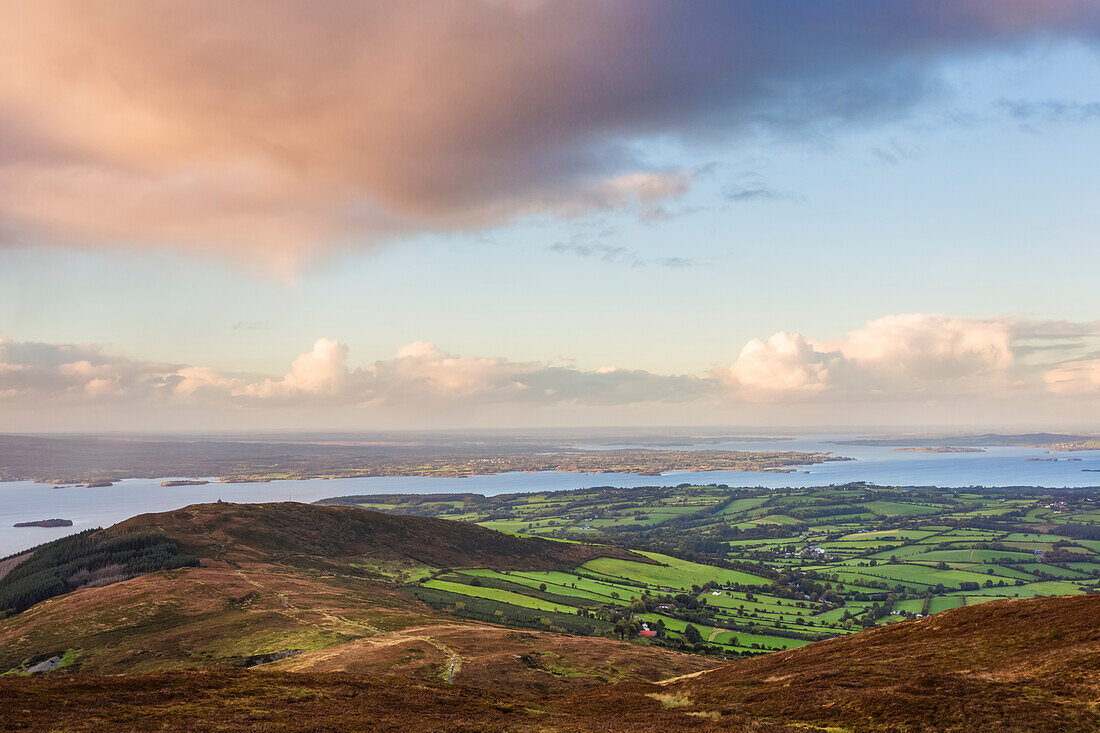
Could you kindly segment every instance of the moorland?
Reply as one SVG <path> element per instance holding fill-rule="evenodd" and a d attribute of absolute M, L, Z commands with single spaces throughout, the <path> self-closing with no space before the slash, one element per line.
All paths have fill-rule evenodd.
<path fill-rule="evenodd" d="M 1095 542 L 1074 534 L 1094 524 L 1095 505 L 1054 495 L 986 496 L 974 491 L 934 503 L 928 494 L 885 498 L 876 486 L 818 490 L 802 500 L 859 500 L 880 522 L 921 522 L 926 529 L 889 529 L 883 536 L 822 538 L 830 552 L 855 552 L 851 581 L 820 580 L 808 557 L 792 557 L 786 545 L 756 547 L 774 557 L 737 559 L 700 546 L 692 556 L 629 549 L 610 527 L 577 530 L 572 538 L 523 536 L 463 522 L 343 506 L 210 504 L 137 517 L 109 528 L 57 541 L 0 562 L 0 592 L 59 581 L 56 592 L 0 620 L 0 727 L 13 730 L 365 730 L 391 731 L 970 730 L 979 729 L 1088 731 L 1100 725 L 1094 701 L 1100 691 L 1100 596 L 1023 597 L 1091 590 L 1095 580 L 1043 581 L 1031 563 L 1006 563 L 1029 577 L 1021 585 L 993 582 L 996 593 L 971 606 L 975 593 L 935 592 L 914 599 L 894 588 L 894 603 L 961 596 L 966 605 L 922 618 L 873 612 L 880 589 L 868 548 L 846 546 L 869 540 L 911 548 L 906 559 L 976 541 L 950 514 L 995 517 L 1005 545 L 1042 544 L 1037 564 L 1085 570 Z M 769 527 L 776 509 L 797 518 L 793 491 L 774 507 L 713 500 L 722 489 L 702 486 L 653 489 L 645 506 L 730 510 L 742 534 Z M 718 622 L 772 626 L 757 647 L 747 635 L 733 644 L 724 625 L 693 624 L 689 614 L 713 606 Z M 669 619 L 662 638 L 637 636 L 635 628 L 652 614 Z M 940 573 L 939 563 L 979 562 L 954 556 L 890 563 Z M 793 629 L 834 637 L 813 643 L 780 633 Z M 898 577 L 899 585 L 926 586 L 925 580 Z M 543 526 L 545 534 L 569 533 L 569 527 Z M 924 508 L 940 506 L 932 525 Z M 764 654 L 776 642 L 792 648 Z M 670 608 L 647 608 L 655 597 Z"/>

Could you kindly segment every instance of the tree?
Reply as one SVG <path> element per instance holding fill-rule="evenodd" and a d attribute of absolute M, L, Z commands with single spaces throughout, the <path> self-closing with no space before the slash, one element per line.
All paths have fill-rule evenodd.
<path fill-rule="evenodd" d="M 703 639 L 701 634 L 695 626 L 688 624 L 685 629 L 683 634 L 685 641 L 693 645 L 700 643 Z"/>
<path fill-rule="evenodd" d="M 546 584 L 544 583 L 540 583 L 539 588 L 540 592 L 545 592 L 547 588 Z"/>

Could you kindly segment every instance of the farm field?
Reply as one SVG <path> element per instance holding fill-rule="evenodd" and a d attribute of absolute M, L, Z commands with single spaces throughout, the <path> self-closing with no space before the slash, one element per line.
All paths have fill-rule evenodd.
<path fill-rule="evenodd" d="M 626 489 L 604 488 L 485 497 L 480 495 L 346 497 L 327 501 L 391 512 L 455 519 L 514 534 L 630 549 L 638 558 L 602 557 L 581 564 L 572 572 L 474 568 L 436 569 L 409 588 L 435 606 L 481 619 L 566 630 L 589 629 L 690 651 L 729 655 L 751 655 L 790 648 L 892 622 L 997 599 L 1100 592 L 1100 503 L 1088 491 L 1028 489 L 946 489 L 855 484 L 804 489 L 733 488 L 719 484 Z M 641 631 L 656 632 L 652 638 L 640 638 Z"/>

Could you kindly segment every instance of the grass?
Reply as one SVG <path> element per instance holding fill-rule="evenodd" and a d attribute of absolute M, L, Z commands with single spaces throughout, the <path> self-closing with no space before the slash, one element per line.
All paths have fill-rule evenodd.
<path fill-rule="evenodd" d="M 653 586 L 685 590 L 690 590 L 693 585 L 702 585 L 709 581 L 715 581 L 722 585 L 731 584 L 763 584 L 767 581 L 761 577 L 744 573 L 691 562 L 652 552 L 642 552 L 645 556 L 662 564 L 652 565 L 630 561 L 607 558 L 599 558 L 584 564 L 582 569 L 614 578 L 627 578 Z"/>
<path fill-rule="evenodd" d="M 464 571 L 460 575 L 475 577 L 493 578 L 536 589 L 545 584 L 547 591 L 558 595 L 575 597 L 580 601 L 596 601 L 602 603 L 612 602 L 613 598 L 607 593 L 601 594 L 574 587 L 570 584 L 553 582 L 545 579 L 529 578 L 517 573 L 507 573 L 486 570 Z"/>
<path fill-rule="evenodd" d="M 942 507 L 922 504 L 915 504 L 887 501 L 873 501 L 861 503 L 868 510 L 876 514 L 890 516 L 916 516 L 920 515 L 933 514 L 941 511 Z"/>
<path fill-rule="evenodd" d="M 512 592 L 493 588 L 478 587 L 459 583 L 433 579 L 421 584 L 427 587 L 476 598 L 483 598 L 526 608 L 563 613 L 576 613 L 576 607 L 549 602 Z"/>
<path fill-rule="evenodd" d="M 881 563 L 873 567 L 851 569 L 863 576 L 883 579 L 889 582 L 898 582 L 931 586 L 942 584 L 946 586 L 956 586 L 961 582 L 973 582 L 984 583 L 988 578 L 987 574 L 958 570 L 941 570 L 931 567 L 908 564 L 885 564 Z"/>
<path fill-rule="evenodd" d="M 1081 592 L 1079 585 L 1068 581 L 1042 581 L 1018 586 L 1012 586 L 1004 588 L 982 588 L 978 590 L 956 593 L 951 595 L 980 596 L 978 595 L 997 595 L 1014 598 L 1032 598 L 1042 596 L 1052 596 L 1077 594 Z"/>
<path fill-rule="evenodd" d="M 915 555 L 907 555 L 906 560 L 920 562 L 937 562 L 941 561 L 948 562 L 985 563 L 1004 558 L 1015 560 L 1031 560 L 1034 556 L 1027 553 L 1001 550 L 972 549 L 932 550 Z"/>

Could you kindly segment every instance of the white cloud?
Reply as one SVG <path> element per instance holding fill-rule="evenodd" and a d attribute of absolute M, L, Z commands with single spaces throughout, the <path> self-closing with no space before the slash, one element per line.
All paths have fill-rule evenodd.
<path fill-rule="evenodd" d="M 885 317 L 871 322 L 864 328 L 856 331 L 835 345 L 843 357 L 857 366 L 892 382 L 937 382 L 1008 369 L 1013 363 L 1013 321 L 1005 319 L 991 320 L 946 317 L 942 315 L 906 314 Z"/>
<path fill-rule="evenodd" d="M 266 398 L 289 397 L 303 395 L 321 395 L 336 396 L 342 394 L 348 385 L 349 373 L 347 366 L 348 346 L 327 338 L 320 338 L 315 343 L 312 351 L 302 354 L 292 362 L 290 372 L 278 380 L 267 379 L 261 383 L 233 389 L 231 394 Z"/>
<path fill-rule="evenodd" d="M 1048 389 L 1053 393 L 1065 395 L 1075 395 L 1100 394 L 1100 358 L 1068 361 L 1047 371 L 1043 376 Z"/>
<path fill-rule="evenodd" d="M 977 319 L 925 314 L 899 314 L 878 319 L 836 341 L 816 342 L 800 334 L 780 332 L 765 340 L 750 340 L 732 366 L 715 369 L 712 373 L 738 395 L 750 400 L 770 400 L 822 398 L 867 399 L 944 398 L 956 395 L 991 397 L 1019 389 L 1041 389 L 1041 380 L 1034 380 L 1034 367 L 1021 363 L 1017 355 L 1022 340 L 1043 340 L 1055 347 L 1100 332 L 1094 324 L 1077 324 L 1080 328 L 1068 328 L 1066 323 L 1025 321 L 1017 318 Z"/>
<path fill-rule="evenodd" d="M 829 367 L 841 358 L 837 353 L 821 353 L 800 334 L 781 332 L 773 335 L 766 341 L 753 339 L 743 348 L 737 361 L 725 370 L 719 370 L 717 376 L 734 389 L 757 393 L 764 392 L 821 392 L 830 386 L 832 378 Z"/>
<path fill-rule="evenodd" d="M 402 347 L 394 359 L 377 361 L 355 372 L 356 385 L 365 398 L 375 401 L 398 398 L 419 399 L 433 396 L 441 399 L 478 398 L 490 401 L 512 398 L 522 399 L 520 395 L 526 388 L 522 381 L 524 376 L 544 367 L 539 363 L 520 363 L 497 357 L 464 357 L 447 354 L 432 344 L 419 341 Z"/>
<path fill-rule="evenodd" d="M 88 344 L 53 344 L 0 340 L 0 410 L 49 407 L 114 406 L 130 411 L 184 409 L 215 415 L 268 410 L 325 411 L 326 415 L 414 416 L 429 425 L 436 415 L 517 414 L 546 416 L 554 411 L 584 411 L 587 416 L 633 414 L 658 423 L 661 415 L 706 416 L 709 422 L 787 406 L 818 405 L 816 416 L 843 405 L 847 414 L 859 406 L 946 404 L 1024 404 L 1080 408 L 1091 397 L 1100 397 L 1100 361 L 1095 352 L 1100 323 L 1042 322 L 1011 317 L 978 319 L 919 314 L 881 317 L 835 341 L 816 341 L 800 333 L 783 332 L 747 342 L 734 362 L 701 375 L 667 375 L 609 366 L 591 370 L 551 366 L 539 361 L 518 362 L 502 357 L 464 356 L 447 353 L 431 343 L 416 341 L 400 348 L 393 357 L 355 366 L 349 346 L 331 338 L 320 338 L 279 377 L 226 372 L 203 366 L 145 362 Z"/>

